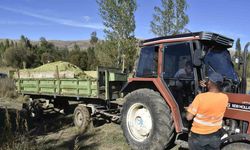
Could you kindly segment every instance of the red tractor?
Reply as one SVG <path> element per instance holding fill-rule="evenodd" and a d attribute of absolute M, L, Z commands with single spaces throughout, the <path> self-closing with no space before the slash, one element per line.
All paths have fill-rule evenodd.
<path fill-rule="evenodd" d="M 250 119 L 250 95 L 246 94 L 246 87 L 247 50 L 250 43 L 247 44 L 244 51 L 243 59 L 241 63 L 243 67 L 243 72 L 240 78 L 234 68 L 228 48 L 232 47 L 234 40 L 215 33 L 205 32 L 192 33 L 161 37 L 145 40 L 141 42 L 141 51 L 134 77 L 129 79 L 128 83 L 124 87 L 122 91 L 126 94 L 121 115 L 121 127 L 128 143 L 132 149 L 166 149 L 173 142 L 185 148 L 188 148 L 187 139 L 191 123 L 185 119 L 185 109 L 193 100 L 196 95 L 200 92 L 206 92 L 207 89 L 199 86 L 199 81 L 204 80 L 210 72 L 218 72 L 224 76 L 223 90 L 228 96 L 230 100 L 224 117 L 223 126 L 225 133 L 221 141 L 221 149 L 235 148 L 241 145 L 241 149 L 250 149 L 249 143 L 250 139 L 250 129 L 249 125 Z M 185 75 L 180 75 L 181 70 L 189 65 L 189 73 Z"/>

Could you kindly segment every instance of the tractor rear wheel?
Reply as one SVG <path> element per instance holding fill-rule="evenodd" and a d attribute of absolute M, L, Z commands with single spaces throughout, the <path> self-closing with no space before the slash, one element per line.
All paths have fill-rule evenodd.
<path fill-rule="evenodd" d="M 84 133 L 88 127 L 90 122 L 90 115 L 89 111 L 86 106 L 80 104 L 75 108 L 74 113 L 74 125 L 78 128 L 81 133 Z"/>
<path fill-rule="evenodd" d="M 122 119 L 121 126 L 125 137 L 128 143 L 132 149 L 142 149 L 140 150 L 148 149 L 152 149 L 152 150 L 156 149 L 158 150 L 165 149 L 169 144 L 174 135 L 174 128 L 173 119 L 171 115 L 171 111 L 166 103 L 159 93 L 149 89 L 140 89 L 128 94 L 125 98 L 126 102 L 124 103 L 122 111 Z"/>

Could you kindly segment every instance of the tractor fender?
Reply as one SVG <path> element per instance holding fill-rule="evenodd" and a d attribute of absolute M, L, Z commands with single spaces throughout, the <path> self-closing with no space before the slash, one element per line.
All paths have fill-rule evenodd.
<path fill-rule="evenodd" d="M 157 89 L 153 82 L 151 81 L 133 81 L 131 82 L 127 82 L 123 87 L 121 90 L 122 93 L 125 93 L 125 95 L 129 93 L 138 89 L 146 88 L 151 89 L 157 91 Z"/>

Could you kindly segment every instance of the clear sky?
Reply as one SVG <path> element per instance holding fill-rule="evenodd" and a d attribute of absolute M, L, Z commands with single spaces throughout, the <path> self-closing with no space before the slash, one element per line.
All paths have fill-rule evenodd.
<path fill-rule="evenodd" d="M 99 38 L 104 38 L 102 20 L 100 16 L 99 17 L 98 6 L 95 0 L 0 0 L 0 38 L 18 39 L 22 34 L 33 40 L 37 40 L 41 37 L 52 40 L 82 40 L 89 39 L 91 32 L 96 31 Z M 188 14 L 190 21 L 186 28 L 192 31 L 208 31 L 217 32 L 235 39 L 239 37 L 242 40 L 243 44 L 250 40 L 250 14 L 249 10 L 250 4 L 250 0 L 187 0 L 188 6 L 187 14 Z M 150 22 L 152 19 L 153 10 L 154 6 L 161 4 L 160 0 L 137 0 L 138 6 L 137 10 L 135 14 L 136 20 L 136 28 L 135 35 L 139 38 L 150 38 L 155 36 L 150 31 Z"/>

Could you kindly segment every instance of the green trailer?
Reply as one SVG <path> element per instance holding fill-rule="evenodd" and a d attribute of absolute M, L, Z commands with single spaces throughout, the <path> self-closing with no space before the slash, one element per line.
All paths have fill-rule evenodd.
<path fill-rule="evenodd" d="M 14 76 L 15 82 L 18 93 L 28 96 L 30 100 L 29 103 L 24 103 L 24 109 L 27 109 L 31 116 L 35 117 L 39 117 L 44 114 L 44 110 L 48 108 L 51 109 L 51 107 L 59 112 L 67 113 L 70 112 L 69 110 L 70 103 L 77 103 L 78 105 L 74 111 L 74 122 L 76 126 L 83 131 L 87 126 L 91 116 L 102 116 L 104 115 L 114 121 L 119 119 L 119 109 L 117 109 L 118 105 L 115 103 L 116 99 L 120 98 L 121 94 L 120 92 L 123 86 L 127 81 L 127 74 L 123 73 L 120 69 L 110 68 L 98 67 L 96 71 L 85 71 L 74 78 L 72 75 L 67 74 L 66 77 L 59 70 L 57 66 L 54 72 L 43 72 L 48 77 L 45 77 L 38 72 L 26 71 L 25 72 L 19 71 L 15 71 Z M 116 113 L 113 113 L 115 109 Z"/>
<path fill-rule="evenodd" d="M 119 96 L 119 92 L 124 84 L 127 80 L 127 75 L 123 73 L 118 69 L 104 68 L 100 67 L 95 71 L 84 71 L 90 76 L 83 78 L 59 78 L 61 77 L 53 78 L 20 78 L 20 76 L 16 79 L 16 83 L 17 91 L 23 95 L 33 95 L 37 96 L 42 95 L 57 97 L 74 97 L 77 101 L 81 98 L 91 98 L 109 100 L 115 99 Z"/>

